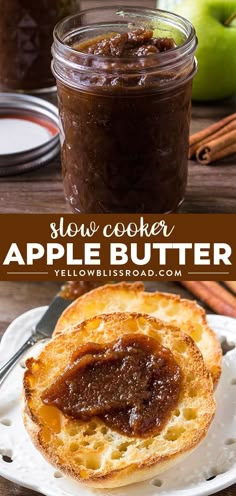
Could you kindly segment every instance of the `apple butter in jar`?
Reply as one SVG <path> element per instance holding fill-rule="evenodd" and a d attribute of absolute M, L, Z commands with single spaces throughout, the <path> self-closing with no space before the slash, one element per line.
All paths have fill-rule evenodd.
<path fill-rule="evenodd" d="M 56 23 L 66 16 L 73 15 L 79 11 L 80 0 L 0 0 L 0 91 L 31 91 L 46 90 L 55 86 L 55 80 L 51 71 L 51 54 L 52 34 Z"/>
<path fill-rule="evenodd" d="M 57 80 L 61 126 L 62 162 L 66 201 L 75 212 L 92 213 L 165 213 L 177 211 L 183 201 L 187 182 L 187 163 L 192 80 L 196 70 L 196 61 L 194 57 L 197 41 L 194 29 L 187 20 L 168 12 L 139 8 L 117 8 L 105 7 L 100 9 L 91 9 L 58 24 L 54 32 L 53 57 L 53 71 Z"/>

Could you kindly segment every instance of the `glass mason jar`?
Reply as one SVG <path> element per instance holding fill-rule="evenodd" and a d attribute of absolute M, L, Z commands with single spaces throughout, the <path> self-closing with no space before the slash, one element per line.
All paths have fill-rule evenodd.
<path fill-rule="evenodd" d="M 93 213 L 166 213 L 176 211 L 183 201 L 187 182 L 187 163 L 192 80 L 196 70 L 196 62 L 194 55 L 197 43 L 194 27 L 186 20 L 169 12 L 139 8 L 104 7 L 99 9 L 91 9 L 61 22 L 55 27 L 53 50 L 53 72 L 57 80 L 61 129 L 62 163 L 66 199 L 74 212 Z M 141 27 L 152 28 L 156 37 L 174 37 L 177 46 L 171 50 L 143 57 L 108 57 L 86 53 L 75 48 L 78 44 L 109 33 L 122 33 Z"/>
<path fill-rule="evenodd" d="M 52 35 L 55 25 L 58 21 L 66 16 L 72 15 L 79 11 L 79 6 L 80 0 L 0 0 L 0 91 L 30 91 L 47 89 L 55 85 L 55 80 L 51 72 L 51 53 Z"/>

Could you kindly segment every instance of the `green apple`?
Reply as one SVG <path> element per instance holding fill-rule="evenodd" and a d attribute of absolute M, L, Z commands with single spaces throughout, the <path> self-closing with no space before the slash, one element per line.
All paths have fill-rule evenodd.
<path fill-rule="evenodd" d="M 236 93 L 236 0 L 184 0 L 181 4 L 176 7 L 175 11 L 192 22 L 196 30 L 199 42 L 197 53 L 199 68 L 193 84 L 193 99 L 199 101 L 220 99 L 231 96 Z"/>

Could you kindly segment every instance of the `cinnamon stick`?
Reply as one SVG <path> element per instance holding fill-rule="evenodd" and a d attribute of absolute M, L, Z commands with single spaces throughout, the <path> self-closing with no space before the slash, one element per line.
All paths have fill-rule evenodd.
<path fill-rule="evenodd" d="M 195 296 L 203 302 L 210 308 L 216 312 L 216 313 L 236 318 L 236 298 L 228 291 L 224 288 L 218 283 L 213 281 L 181 281 L 181 284 L 187 289 Z"/>
<path fill-rule="evenodd" d="M 236 130 L 236 117 L 235 119 L 225 126 L 221 128 L 216 132 L 210 135 L 206 138 L 201 140 L 200 141 L 189 146 L 189 158 L 191 158 L 196 155 L 196 153 L 200 147 L 201 147 L 209 142 L 209 140 L 214 140 L 219 137 L 231 132 L 232 131 Z M 191 141 L 191 136 L 190 139 Z"/>
<path fill-rule="evenodd" d="M 236 143 L 232 145 L 225 148 L 223 148 L 216 153 L 211 153 L 208 159 L 209 160 L 208 164 L 206 161 L 204 164 L 201 165 L 214 165 L 212 164 L 219 160 L 230 156 L 236 153 Z"/>
<path fill-rule="evenodd" d="M 224 284 L 236 294 L 236 281 L 224 281 Z"/>
<path fill-rule="evenodd" d="M 214 139 L 209 138 L 209 142 L 206 144 L 204 144 L 198 148 L 196 154 L 196 158 L 199 163 L 203 165 L 208 165 L 212 162 L 224 157 L 228 156 L 236 151 L 236 130 L 235 130 L 228 133 L 226 133 L 219 137 Z"/>
<path fill-rule="evenodd" d="M 216 133 L 233 121 L 236 120 L 236 113 L 234 113 L 224 118 L 210 126 L 190 136 L 189 143 L 189 158 L 191 158 L 195 153 L 200 143 L 204 142 L 210 136 Z"/>

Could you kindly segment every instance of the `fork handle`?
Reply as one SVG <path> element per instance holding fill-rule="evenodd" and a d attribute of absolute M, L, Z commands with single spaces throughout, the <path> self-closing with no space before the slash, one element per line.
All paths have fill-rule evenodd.
<path fill-rule="evenodd" d="M 34 337 L 32 335 L 22 346 L 6 363 L 5 365 L 0 368 L 0 387 L 10 372 L 14 367 L 19 360 L 24 354 L 27 350 L 31 348 L 35 343 Z"/>

